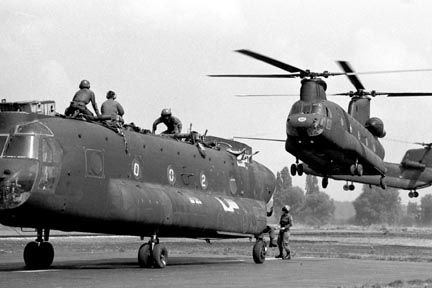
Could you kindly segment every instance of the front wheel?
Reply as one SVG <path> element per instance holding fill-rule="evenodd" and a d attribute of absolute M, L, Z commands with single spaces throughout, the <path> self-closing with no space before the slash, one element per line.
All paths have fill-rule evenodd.
<path fill-rule="evenodd" d="M 163 268 L 166 266 L 168 258 L 168 251 L 166 247 L 164 245 L 160 244 L 156 244 L 153 249 L 153 253 L 152 253 L 154 261 L 154 264 L 155 268 Z"/>
<path fill-rule="evenodd" d="M 151 254 L 150 245 L 147 243 L 144 244 L 140 246 L 138 253 L 138 262 L 141 268 L 149 268 L 153 265 L 152 264 L 153 259 Z"/>
<path fill-rule="evenodd" d="M 266 254 L 266 246 L 264 241 L 263 240 L 259 240 L 254 244 L 253 251 L 253 258 L 255 263 L 260 264 L 264 263 Z"/>

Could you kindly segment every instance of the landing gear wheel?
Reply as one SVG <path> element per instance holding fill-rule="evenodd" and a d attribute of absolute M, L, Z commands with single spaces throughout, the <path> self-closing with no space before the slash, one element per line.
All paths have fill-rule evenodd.
<path fill-rule="evenodd" d="M 419 193 L 416 191 L 414 191 L 413 194 L 414 198 L 415 198 L 419 197 Z"/>
<path fill-rule="evenodd" d="M 355 189 L 355 188 L 354 184 L 350 184 L 348 187 L 350 191 L 356 190 Z"/>
<path fill-rule="evenodd" d="M 353 163 L 350 167 L 350 172 L 352 176 L 355 176 L 357 171 L 355 163 L 354 165 Z"/>
<path fill-rule="evenodd" d="M 357 167 L 356 171 L 358 176 L 362 176 L 364 171 L 363 172 L 363 168 L 362 164 L 358 164 Z"/>
<path fill-rule="evenodd" d="M 411 190 L 408 194 L 409 199 L 410 198 L 413 198 L 414 196 L 412 191 Z"/>
<path fill-rule="evenodd" d="M 51 243 L 47 242 L 41 242 L 38 248 L 39 249 L 38 253 L 39 253 L 40 260 L 39 258 L 40 263 L 39 267 L 42 268 L 46 268 L 50 267 L 53 261 L 54 257 L 54 249 Z"/>
<path fill-rule="evenodd" d="M 266 254 L 266 245 L 264 241 L 262 240 L 257 240 L 253 247 L 253 258 L 255 263 L 260 264 L 264 263 Z"/>
<path fill-rule="evenodd" d="M 322 186 L 325 190 L 327 188 L 328 184 L 328 178 L 327 177 L 323 177 L 322 180 Z"/>
<path fill-rule="evenodd" d="M 292 164 L 290 168 L 290 172 L 292 176 L 295 176 L 297 173 L 297 168 L 296 164 Z"/>
<path fill-rule="evenodd" d="M 153 264 L 153 259 L 149 243 L 142 244 L 138 251 L 138 262 L 141 268 L 150 268 Z"/>
<path fill-rule="evenodd" d="M 166 266 L 168 258 L 168 251 L 166 247 L 164 245 L 160 244 L 156 244 L 153 249 L 152 255 L 153 257 L 154 263 L 154 267 L 157 268 L 163 268 Z"/>
<path fill-rule="evenodd" d="M 387 187 L 386 182 L 385 184 L 385 179 L 386 178 L 382 177 L 380 179 L 380 186 L 382 189 L 386 189 Z"/>
<path fill-rule="evenodd" d="M 297 165 L 297 172 L 299 176 L 302 176 L 304 171 L 303 166 L 301 163 Z"/>
<path fill-rule="evenodd" d="M 39 258 L 39 246 L 37 242 L 33 241 L 34 242 L 29 242 L 25 247 L 23 254 L 25 264 L 27 269 L 34 269 L 38 268 Z"/>
<path fill-rule="evenodd" d="M 343 186 L 343 190 L 348 191 L 349 190 L 349 186 L 350 185 L 346 184 Z"/>

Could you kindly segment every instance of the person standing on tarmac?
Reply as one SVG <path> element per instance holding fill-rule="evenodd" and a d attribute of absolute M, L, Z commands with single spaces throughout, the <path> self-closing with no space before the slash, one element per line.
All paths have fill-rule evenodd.
<path fill-rule="evenodd" d="M 99 119 L 100 115 L 95 99 L 95 93 L 90 89 L 90 82 L 87 80 L 82 80 L 79 86 L 80 90 L 76 92 L 70 105 L 65 111 L 65 115 L 75 117 L 79 112 L 86 116 L 94 116 L 92 112 L 85 106 L 91 102 L 94 110 Z"/>
<path fill-rule="evenodd" d="M 280 220 L 280 228 L 277 242 L 279 251 L 279 255 L 276 256 L 276 258 L 289 259 L 291 259 L 291 252 L 289 248 L 289 244 L 290 228 L 293 224 L 293 219 L 289 212 L 290 212 L 290 207 L 289 205 L 285 205 L 282 209 L 282 214 Z M 284 255 L 284 254 L 284 249 L 286 253 L 286 255 Z"/>
<path fill-rule="evenodd" d="M 152 129 L 152 133 L 154 134 L 157 128 L 157 127 L 160 123 L 164 123 L 167 127 L 167 130 L 166 130 L 160 134 L 177 134 L 181 133 L 182 128 L 182 124 L 180 120 L 176 117 L 172 116 L 171 109 L 167 108 L 166 108 L 161 111 L 161 117 L 158 118 L 154 121 Z"/>
<path fill-rule="evenodd" d="M 101 109 L 102 117 L 100 118 L 104 118 L 106 117 L 110 119 L 105 119 L 112 122 L 123 123 L 123 119 L 122 117 L 124 114 L 124 110 L 121 104 L 115 100 L 116 98 L 116 93 L 112 90 L 108 91 L 106 96 L 107 100 L 102 104 Z"/>

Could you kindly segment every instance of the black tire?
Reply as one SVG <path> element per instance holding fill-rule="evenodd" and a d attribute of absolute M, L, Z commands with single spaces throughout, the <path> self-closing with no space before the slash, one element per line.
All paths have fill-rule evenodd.
<path fill-rule="evenodd" d="M 51 243 L 49 242 L 41 242 L 39 246 L 39 258 L 40 256 L 39 262 L 40 260 L 39 267 L 42 268 L 46 268 L 50 267 L 53 262 L 54 258 L 54 249 Z"/>
<path fill-rule="evenodd" d="M 304 171 L 303 166 L 301 163 L 297 165 L 297 172 L 299 176 L 302 176 Z"/>
<path fill-rule="evenodd" d="M 160 244 L 156 244 L 153 249 L 152 255 L 154 260 L 154 267 L 157 268 L 163 268 L 167 265 L 168 257 L 168 251 L 166 247 L 164 245 Z"/>
<path fill-rule="evenodd" d="M 34 269 L 38 268 L 39 264 L 40 255 L 39 254 L 39 246 L 37 242 L 33 241 L 34 242 L 29 242 L 25 247 L 23 254 L 24 261 L 27 269 Z"/>
<path fill-rule="evenodd" d="M 358 164 L 357 167 L 356 171 L 358 176 L 363 176 L 364 171 L 363 168 L 362 164 Z"/>
<path fill-rule="evenodd" d="M 297 168 L 295 164 L 292 164 L 290 168 L 290 172 L 292 176 L 295 176 L 297 173 Z"/>
<path fill-rule="evenodd" d="M 323 189 L 326 189 L 328 185 L 328 178 L 326 177 L 325 176 L 322 180 L 322 185 Z"/>
<path fill-rule="evenodd" d="M 352 191 L 356 190 L 355 189 L 355 186 L 352 184 L 349 185 L 349 190 Z"/>
<path fill-rule="evenodd" d="M 150 268 L 153 264 L 153 258 L 151 252 L 149 243 L 142 244 L 138 251 L 138 262 L 140 267 L 145 268 Z"/>
<path fill-rule="evenodd" d="M 260 264 L 264 263 L 266 254 L 266 246 L 263 240 L 257 240 L 253 247 L 253 259 L 256 264 Z"/>
<path fill-rule="evenodd" d="M 414 198 L 415 198 L 419 197 L 419 193 L 416 191 L 414 191 L 413 194 Z"/>

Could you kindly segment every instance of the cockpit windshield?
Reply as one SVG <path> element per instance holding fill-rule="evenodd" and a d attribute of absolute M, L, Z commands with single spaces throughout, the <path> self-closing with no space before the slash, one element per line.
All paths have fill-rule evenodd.
<path fill-rule="evenodd" d="M 6 146 L 2 156 L 5 157 L 14 157 L 23 158 L 38 159 L 38 142 L 36 137 L 32 135 L 15 135 L 11 136 Z"/>
<path fill-rule="evenodd" d="M 294 104 L 291 109 L 290 115 L 295 114 L 309 114 L 313 113 L 320 114 L 324 114 L 324 109 L 322 104 L 320 103 L 306 103 L 302 101 L 299 101 Z"/>

